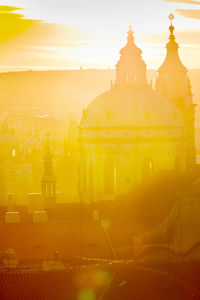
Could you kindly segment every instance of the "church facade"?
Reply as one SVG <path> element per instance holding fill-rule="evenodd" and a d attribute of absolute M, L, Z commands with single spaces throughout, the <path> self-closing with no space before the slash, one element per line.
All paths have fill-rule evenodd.
<path fill-rule="evenodd" d="M 135 44 L 132 28 L 130 27 L 128 32 L 127 43 L 120 51 L 120 58 L 116 66 L 116 80 L 110 89 L 96 98 L 83 113 L 80 125 L 80 141 L 79 188 L 83 201 L 90 203 L 107 200 L 113 200 L 119 195 L 130 191 L 137 184 L 160 170 L 186 170 L 195 164 L 194 131 L 194 108 L 190 84 L 187 74 L 187 69 L 182 65 L 178 53 L 178 45 L 173 34 L 174 28 L 171 23 L 169 42 L 167 46 L 167 55 L 165 61 L 158 71 L 158 76 L 155 90 L 147 83 L 146 74 L 146 65 L 142 58 L 142 52 Z"/>

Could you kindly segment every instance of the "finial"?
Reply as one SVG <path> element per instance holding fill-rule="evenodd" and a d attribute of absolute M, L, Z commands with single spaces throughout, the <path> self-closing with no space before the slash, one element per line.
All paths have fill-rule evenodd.
<path fill-rule="evenodd" d="M 50 144 L 49 146 L 50 142 L 50 135 L 51 134 L 47 133 L 47 152 L 49 152 L 50 148 Z"/>
<path fill-rule="evenodd" d="M 172 22 L 174 19 L 174 15 L 171 13 L 168 18 L 169 18 L 170 22 L 171 20 L 171 26 L 170 24 L 169 29 L 172 36 L 174 31 L 174 27 L 172 23 Z"/>
<path fill-rule="evenodd" d="M 132 43 L 134 40 L 132 26 L 130 23 L 129 28 L 129 29 L 127 33 L 128 33 L 128 35 L 127 39 L 128 43 Z"/>
<path fill-rule="evenodd" d="M 175 40 L 176 39 L 174 33 L 174 29 L 175 29 L 172 23 L 173 19 L 174 21 L 174 14 L 171 13 L 168 18 L 169 18 L 169 19 L 171 22 L 170 26 L 169 27 L 170 34 L 169 37 L 169 41 L 167 45 L 168 50 L 169 49 L 172 49 L 177 50 L 179 47 Z"/>
<path fill-rule="evenodd" d="M 46 135 L 46 152 L 44 156 L 44 160 L 47 162 L 52 161 L 52 156 L 50 150 L 50 135 L 48 132 Z"/>
<path fill-rule="evenodd" d="M 132 26 L 133 25 L 129 24 L 129 29 L 127 33 L 129 34 L 127 35 L 132 35 L 133 33 Z"/>
<path fill-rule="evenodd" d="M 168 17 L 171 22 L 171 26 L 172 26 L 172 22 L 174 18 L 174 16 L 171 12 L 169 16 L 170 17 Z"/>

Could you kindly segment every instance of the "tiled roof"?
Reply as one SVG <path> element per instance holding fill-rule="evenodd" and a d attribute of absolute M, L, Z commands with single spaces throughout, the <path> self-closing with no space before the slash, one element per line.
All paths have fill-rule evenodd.
<path fill-rule="evenodd" d="M 38 137 L 37 138 L 34 134 L 30 134 L 26 139 L 26 140 L 21 143 L 24 145 L 31 145 L 38 146 L 42 146 L 42 144 Z"/>
<path fill-rule="evenodd" d="M 113 270 L 112 266 L 106 266 L 106 272 L 104 266 L 91 266 L 79 267 L 66 270 L 52 271 L 18 271 L 0 272 L 0 300 L 42 300 L 46 299 L 51 300 L 65 300 L 86 299 L 86 298 L 81 298 L 81 293 L 95 295 L 95 300 L 104 287 L 99 280 L 101 272 L 103 272 L 102 274 L 108 273 L 108 276 L 112 276 Z M 92 299 L 94 298 L 87 298 Z"/>
<path fill-rule="evenodd" d="M 167 273 L 170 277 L 177 281 L 182 283 L 183 284 L 188 287 L 191 287 L 196 290 L 200 293 L 200 261 L 198 260 L 185 260 L 187 261 L 181 260 L 183 261 L 167 262 L 146 262 L 145 265 L 152 269 Z M 200 300 L 200 295 L 199 298 Z"/>
<path fill-rule="evenodd" d="M 111 284 L 108 288 L 104 295 L 103 300 L 119 300 L 123 299 L 146 300 L 156 300 L 160 299 L 165 300 L 179 300 L 200 299 L 200 293 L 189 288 L 183 284 L 170 278 L 167 273 L 162 272 L 151 269 L 138 267 L 127 264 L 119 267 L 113 280 Z"/>
<path fill-rule="evenodd" d="M 36 260 L 53 259 L 55 251 L 59 251 L 59 259 L 65 259 L 74 258 L 80 256 L 82 246 L 84 256 L 95 257 L 112 257 L 112 253 L 104 232 L 100 224 L 92 222 L 85 222 L 82 226 L 82 239 L 80 239 L 80 221 L 50 221 L 45 223 L 33 223 L 33 222 L 10 224 L 2 223 L 0 233 L 0 253 L 4 253 L 6 249 L 13 248 L 20 259 L 27 260 Z"/>
<path fill-rule="evenodd" d="M 71 267 L 71 269 L 55 271 L 0 271 L 0 299 L 5 300 L 39 300 L 43 299 L 54 300 L 131 300 L 181 300 L 200 299 L 200 294 L 197 292 L 170 278 L 166 273 L 146 268 L 137 267 L 132 263 L 106 263 L 108 264 L 90 265 L 79 267 Z"/>

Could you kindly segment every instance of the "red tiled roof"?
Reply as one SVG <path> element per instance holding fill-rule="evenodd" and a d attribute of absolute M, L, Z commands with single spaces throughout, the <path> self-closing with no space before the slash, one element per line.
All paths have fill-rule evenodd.
<path fill-rule="evenodd" d="M 90 291 L 95 294 L 95 297 L 99 295 L 103 288 L 103 287 L 96 279 L 99 273 L 100 272 L 104 272 L 105 266 L 87 266 L 85 267 L 80 267 L 66 270 L 52 271 L 28 271 L 20 272 L 18 271 L 0 272 L 0 300 L 41 300 L 45 299 L 52 300 L 72 300 L 78 299 L 78 296 L 81 291 Z M 112 276 L 113 269 L 112 266 L 107 266 L 106 271 Z"/>
<path fill-rule="evenodd" d="M 81 251 L 80 228 L 80 222 L 76 221 L 50 221 L 52 222 L 40 223 L 25 223 L 7 224 L 5 223 L 1 224 L 0 237 L 1 242 L 0 245 L 0 254 L 4 253 L 6 249 L 13 248 L 20 259 L 29 260 L 34 260 L 53 259 L 55 251 L 59 251 L 59 259 L 67 259 L 80 256 Z M 82 226 L 82 241 L 83 255 L 90 257 L 111 257 L 112 253 L 105 236 L 105 234 L 100 224 L 92 222 L 85 222 Z"/>
<path fill-rule="evenodd" d="M 179 300 L 200 299 L 200 293 L 196 292 L 192 289 L 190 289 L 182 284 L 170 278 L 167 273 L 155 271 L 151 269 L 143 268 L 138 267 L 127 264 L 119 267 L 115 276 L 111 284 L 107 290 L 104 295 L 103 300 L 118 300 L 125 299 L 144 300 L 148 299 L 149 300 Z"/>
<path fill-rule="evenodd" d="M 200 299 L 200 294 L 173 280 L 165 273 L 158 272 L 151 269 L 143 268 L 138 267 L 131 263 L 122 263 L 118 264 L 114 263 L 109 264 L 93 265 L 73 268 L 65 270 L 53 271 L 7 271 L 0 271 L 0 299 L 5 300 L 39 300 L 43 299 L 54 300 L 75 300 L 79 299 L 112 300 L 166 300 L 181 300 Z M 90 296 L 83 298 L 79 297 L 80 293 L 88 290 Z M 104 280 L 106 275 L 108 280 Z"/>
<path fill-rule="evenodd" d="M 165 272 L 172 278 L 179 282 L 181 282 L 185 285 L 194 288 L 200 293 L 200 261 L 196 260 L 186 260 L 188 261 L 184 261 L 164 262 L 146 262 L 145 265 L 152 269 L 158 270 L 164 272 Z"/>

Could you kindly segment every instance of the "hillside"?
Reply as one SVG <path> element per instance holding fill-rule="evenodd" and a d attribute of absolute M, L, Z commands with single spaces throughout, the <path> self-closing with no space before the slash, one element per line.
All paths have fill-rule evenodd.
<path fill-rule="evenodd" d="M 115 70 L 107 70 L 88 69 L 84 70 L 74 70 L 52 71 L 30 71 L 14 72 L 0 73 L 1 107 L 25 106 L 30 107 L 41 107 L 51 109 L 58 107 L 67 109 L 72 106 L 82 108 L 86 106 L 98 95 L 110 87 L 110 83 L 115 77 Z M 190 74 L 193 92 L 195 97 L 194 101 L 198 103 L 200 92 L 199 80 L 200 74 L 200 69 L 190 70 Z M 156 71 L 152 70 L 148 70 L 148 80 L 152 79 L 155 80 L 156 75 Z"/>

